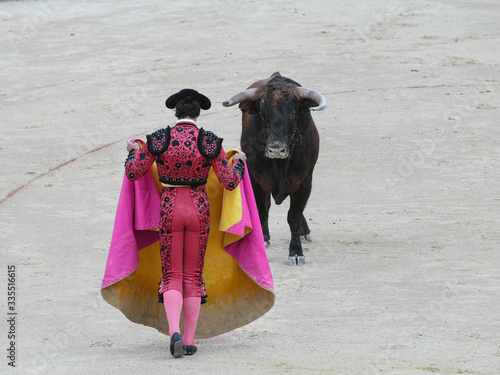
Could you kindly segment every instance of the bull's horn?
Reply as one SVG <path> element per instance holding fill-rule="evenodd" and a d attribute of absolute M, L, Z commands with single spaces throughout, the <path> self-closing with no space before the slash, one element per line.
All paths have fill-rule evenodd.
<path fill-rule="evenodd" d="M 241 102 L 249 100 L 254 100 L 256 91 L 258 89 L 254 88 L 252 88 L 241 92 L 224 101 L 222 105 L 226 107 L 232 106 Z"/>
<path fill-rule="evenodd" d="M 326 108 L 326 100 L 324 96 L 318 92 L 314 90 L 301 87 L 299 87 L 298 90 L 300 99 L 309 99 L 319 104 L 315 107 L 311 107 L 310 110 L 317 111 L 322 110 Z"/>

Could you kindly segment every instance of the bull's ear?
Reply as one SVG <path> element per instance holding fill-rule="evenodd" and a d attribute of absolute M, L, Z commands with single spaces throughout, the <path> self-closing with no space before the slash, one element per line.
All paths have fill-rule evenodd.
<path fill-rule="evenodd" d="M 239 104 L 239 106 L 240 110 L 244 113 L 254 114 L 257 113 L 257 107 L 255 101 L 245 101 Z"/>
<path fill-rule="evenodd" d="M 300 102 L 299 106 L 299 110 L 302 112 L 306 112 L 309 111 L 309 108 L 314 107 L 315 107 L 319 104 L 314 101 L 309 99 L 302 99 Z"/>

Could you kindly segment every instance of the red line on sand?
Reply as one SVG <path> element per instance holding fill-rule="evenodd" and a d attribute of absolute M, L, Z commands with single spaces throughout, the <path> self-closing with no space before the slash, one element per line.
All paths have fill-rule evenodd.
<path fill-rule="evenodd" d="M 93 153 L 101 150 L 124 140 L 119 140 L 97 148 L 84 153 L 74 158 L 55 167 L 50 169 L 47 171 L 40 174 L 29 181 L 10 192 L 0 201 L 0 205 L 2 204 L 27 186 L 39 179 L 49 174 L 50 173 L 60 169 L 65 166 L 83 157 Z"/>

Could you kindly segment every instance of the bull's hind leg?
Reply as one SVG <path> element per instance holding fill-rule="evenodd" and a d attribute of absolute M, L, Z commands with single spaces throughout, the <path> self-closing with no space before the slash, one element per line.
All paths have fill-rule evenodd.
<path fill-rule="evenodd" d="M 303 212 L 311 192 L 311 185 L 310 180 L 306 179 L 297 191 L 290 195 L 290 200 L 291 200 L 287 218 L 291 233 L 291 238 L 289 248 L 289 265 L 303 265 L 305 262 L 305 258 L 302 250 L 301 237 L 302 236 L 311 234 L 303 214 Z"/>
<path fill-rule="evenodd" d="M 312 238 L 310 232 L 307 222 L 303 214 L 301 220 L 300 235 L 300 239 L 308 242 L 312 242 Z"/>

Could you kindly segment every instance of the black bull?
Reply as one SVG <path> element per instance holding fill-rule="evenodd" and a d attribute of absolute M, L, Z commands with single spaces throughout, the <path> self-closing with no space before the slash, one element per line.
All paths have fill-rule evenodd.
<path fill-rule="evenodd" d="M 293 265 L 300 265 L 305 262 L 300 237 L 310 240 L 310 231 L 303 213 L 311 192 L 313 171 L 319 154 L 319 135 L 309 110 L 323 110 L 326 106 L 326 99 L 316 91 L 303 88 L 296 82 L 275 72 L 271 77 L 255 82 L 246 90 L 235 95 L 222 104 L 227 107 L 238 103 L 242 113 L 242 124 L 241 147 L 247 156 L 247 162 L 261 222 L 265 241 L 269 243 L 270 237 L 268 223 L 269 211 L 271 204 L 271 195 L 278 206 L 290 195 L 290 205 L 287 219 L 291 233 L 291 239 L 289 247 L 289 262 Z"/>

